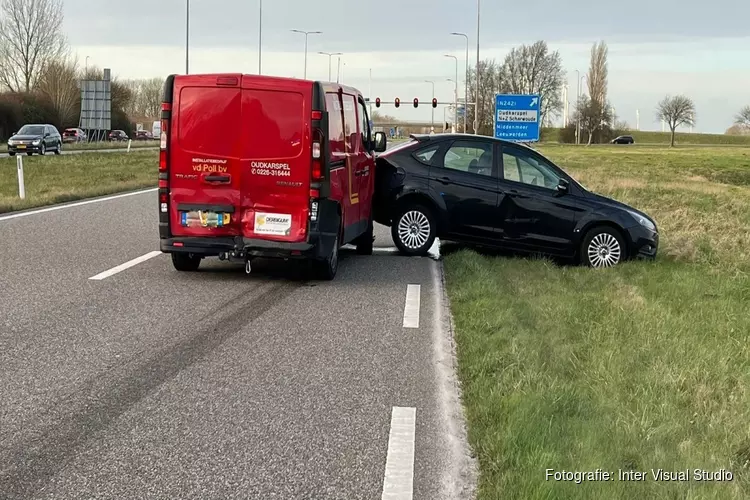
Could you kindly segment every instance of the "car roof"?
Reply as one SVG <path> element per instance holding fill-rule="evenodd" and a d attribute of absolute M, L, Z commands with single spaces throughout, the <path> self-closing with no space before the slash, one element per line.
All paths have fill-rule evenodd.
<path fill-rule="evenodd" d="M 531 151 L 535 151 L 535 149 L 527 144 L 500 139 L 494 137 L 475 134 L 453 133 L 437 133 L 433 134 L 410 134 L 410 138 L 411 138 L 417 141 L 426 143 L 432 141 L 453 140 L 468 139 L 479 139 L 487 141 L 487 140 L 501 144 L 525 148 Z"/>

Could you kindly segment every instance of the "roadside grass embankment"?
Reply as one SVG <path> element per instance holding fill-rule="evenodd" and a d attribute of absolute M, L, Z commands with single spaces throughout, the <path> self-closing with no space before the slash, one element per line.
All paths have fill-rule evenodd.
<path fill-rule="evenodd" d="M 739 146 L 750 147 L 750 135 L 741 136 L 737 136 L 722 134 L 710 134 L 698 133 L 676 132 L 675 137 L 675 146 Z M 669 132 L 647 131 L 638 131 L 633 130 L 622 133 L 633 136 L 636 145 L 655 145 L 662 146 L 670 144 L 670 138 L 671 134 Z M 542 143 L 559 143 L 559 140 L 561 132 L 561 128 L 542 128 L 541 139 Z M 628 145 L 612 145 L 621 148 L 630 146 Z M 587 139 L 585 133 L 583 139 Z"/>
<path fill-rule="evenodd" d="M 539 148 L 587 187 L 643 209 L 656 219 L 662 237 L 656 262 L 629 262 L 605 271 L 553 264 L 545 259 L 488 257 L 467 249 L 445 256 L 447 286 L 455 321 L 460 376 L 469 425 L 469 438 L 480 465 L 479 499 L 670 499 L 674 498 L 733 499 L 750 498 L 750 275 L 750 148 L 587 148 L 543 145 Z M 579 484 L 546 480 L 545 471 L 607 471 L 614 474 L 614 480 Z M 690 481 L 655 482 L 651 470 L 690 471 Z M 732 472 L 733 481 L 695 481 L 693 469 Z M 618 470 L 647 471 L 644 481 L 618 481 Z"/>
<path fill-rule="evenodd" d="M 16 163 L 15 158 L 0 158 L 0 213 L 4 213 L 109 194 L 157 186 L 158 151 L 132 151 L 128 153 L 89 153 L 77 155 L 56 155 L 23 157 L 24 178 L 26 198 L 22 200 L 18 197 L 18 187 Z"/>
<path fill-rule="evenodd" d="M 63 151 L 72 150 L 93 150 L 124 149 L 128 147 L 127 141 L 123 142 L 117 142 L 99 141 L 101 142 L 79 143 L 75 143 L 63 144 Z M 159 141 L 131 141 L 131 149 L 144 148 L 154 148 L 159 146 Z M 7 143 L 0 144 L 0 153 L 7 153 Z"/>

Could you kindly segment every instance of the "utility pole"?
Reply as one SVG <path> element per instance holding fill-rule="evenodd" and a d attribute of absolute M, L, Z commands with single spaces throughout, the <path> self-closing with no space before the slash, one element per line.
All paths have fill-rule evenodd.
<path fill-rule="evenodd" d="M 468 96 L 469 74 L 469 39 L 467 34 L 458 32 L 454 32 L 450 35 L 459 36 L 463 36 L 466 40 L 466 52 L 465 67 L 466 65 L 465 74 L 465 85 L 464 108 L 464 133 L 468 133 L 467 127 L 468 105 Z"/>
<path fill-rule="evenodd" d="M 258 74 L 261 75 L 262 73 L 261 59 L 262 53 L 262 0 L 259 0 L 259 36 L 258 59 L 258 66 L 259 64 Z"/>
<path fill-rule="evenodd" d="M 636 109 L 636 130 L 639 131 L 640 129 L 640 116 L 639 109 Z"/>
<path fill-rule="evenodd" d="M 429 80 L 425 80 L 426 83 L 431 83 L 432 85 L 432 98 L 436 97 L 435 96 L 435 85 L 434 81 Z M 432 108 L 431 128 L 434 132 L 434 120 L 435 108 Z M 432 105 L 431 102 L 430 105 Z"/>
<path fill-rule="evenodd" d="M 189 74 L 189 22 L 190 4 L 190 0 L 186 0 L 186 34 L 185 57 L 185 75 Z"/>
<path fill-rule="evenodd" d="M 372 68 L 370 68 L 369 71 L 369 78 L 368 93 L 369 111 L 369 115 L 372 120 Z"/>
<path fill-rule="evenodd" d="M 332 77 L 331 72 L 331 60 L 332 56 L 337 56 L 342 55 L 344 54 L 339 52 L 333 53 L 331 53 L 320 51 L 319 50 L 318 54 L 328 56 L 328 69 L 329 67 L 328 76 L 328 81 L 330 82 Z"/>
<path fill-rule="evenodd" d="M 336 82 L 339 83 L 340 83 L 341 65 L 341 56 L 338 56 L 337 67 L 337 78 Z"/>
<path fill-rule="evenodd" d="M 454 128 L 457 132 L 458 124 L 458 60 L 457 56 L 450 55 L 446 54 L 445 57 L 453 58 L 455 61 L 455 80 L 454 103 Z"/>
<path fill-rule="evenodd" d="M 477 134 L 478 132 L 478 124 L 479 102 L 479 76 L 480 54 L 480 1 L 482 0 L 477 0 L 477 47 L 476 70 L 476 75 L 475 73 L 476 81 L 475 106 L 474 129 L 474 133 Z"/>

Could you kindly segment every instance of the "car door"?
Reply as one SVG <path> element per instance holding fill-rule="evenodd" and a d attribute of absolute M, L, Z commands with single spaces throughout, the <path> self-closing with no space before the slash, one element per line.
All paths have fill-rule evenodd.
<path fill-rule="evenodd" d="M 557 187 L 564 174 L 535 152 L 527 148 L 503 144 L 501 148 L 501 177 L 499 184 L 504 193 L 499 206 L 505 245 L 523 250 L 536 250 L 559 255 L 569 255 L 573 251 L 574 233 L 576 222 L 586 210 L 578 202 L 575 195 L 558 191 Z"/>
<path fill-rule="evenodd" d="M 55 147 L 55 143 L 51 126 L 46 125 L 44 128 L 44 133 L 43 142 L 45 146 L 48 150 Z"/>
<path fill-rule="evenodd" d="M 374 153 L 371 149 L 372 139 L 372 134 L 365 104 L 363 99 L 359 96 L 357 109 L 359 120 L 360 135 L 357 168 L 355 175 L 358 179 L 358 191 L 360 203 L 359 214 L 359 233 L 364 232 L 367 228 L 371 216 L 372 208 L 372 196 L 374 184 Z"/>
<path fill-rule="evenodd" d="M 497 209 L 499 196 L 497 150 L 493 141 L 478 139 L 462 139 L 453 141 L 448 148 L 443 149 L 439 157 L 434 159 L 430 168 L 430 188 L 440 195 L 446 206 L 448 223 L 447 235 L 474 242 L 486 242 L 498 240 L 499 236 L 496 230 L 499 222 Z"/>
<path fill-rule="evenodd" d="M 349 188 L 345 204 L 344 239 L 347 243 L 356 236 L 359 226 L 361 208 L 360 189 L 360 176 L 358 172 L 364 168 L 364 158 L 362 152 L 361 139 L 356 110 L 356 97 L 350 94 L 342 93 L 342 100 L 344 123 L 344 141 L 346 157 L 345 168 Z"/>

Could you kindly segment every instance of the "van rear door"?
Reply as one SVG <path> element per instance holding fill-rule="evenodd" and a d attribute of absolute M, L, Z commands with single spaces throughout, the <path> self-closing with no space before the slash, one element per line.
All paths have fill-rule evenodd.
<path fill-rule="evenodd" d="M 312 170 L 312 146 L 311 115 L 313 83 L 308 81 L 245 75 L 242 84 L 242 119 L 237 130 L 241 138 L 238 142 L 241 149 L 243 174 L 241 180 L 243 214 L 242 223 L 243 237 L 290 242 L 306 241 L 310 206 L 310 189 Z"/>
<path fill-rule="evenodd" d="M 194 75 L 176 76 L 174 82 L 169 149 L 170 222 L 171 232 L 174 236 L 232 236 L 240 234 L 241 200 L 240 193 L 242 178 L 240 155 L 242 140 L 241 134 L 242 108 L 241 74 L 225 74 L 221 75 Z"/>

